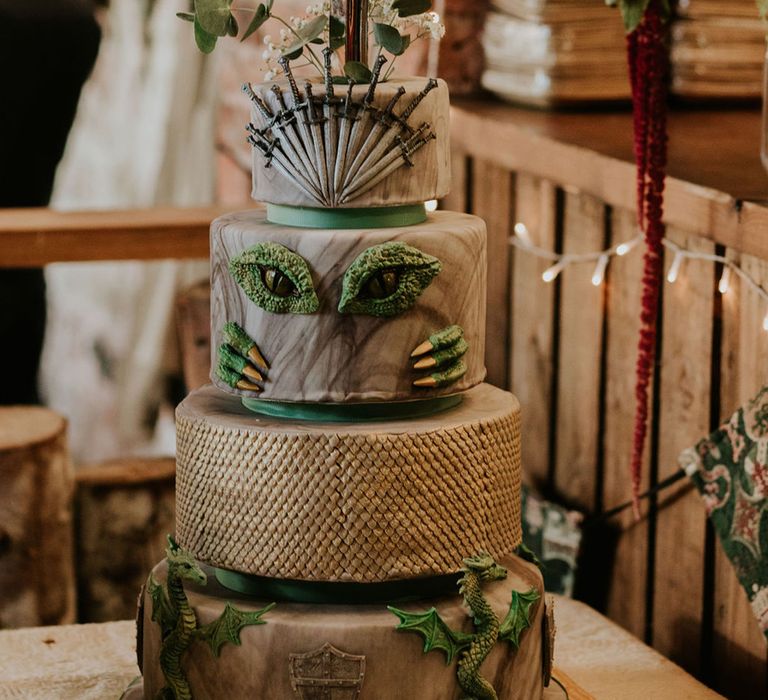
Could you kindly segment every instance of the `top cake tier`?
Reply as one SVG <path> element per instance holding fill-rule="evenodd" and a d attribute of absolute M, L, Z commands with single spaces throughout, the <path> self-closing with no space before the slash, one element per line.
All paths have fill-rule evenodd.
<path fill-rule="evenodd" d="M 449 102 L 448 89 L 444 81 L 415 78 L 395 78 L 378 84 L 353 86 L 325 84 L 318 79 L 297 84 L 293 79 L 244 88 L 252 100 L 252 122 L 248 125 L 249 139 L 253 147 L 253 198 L 257 201 L 284 205 L 331 208 L 359 208 L 416 204 L 446 196 L 450 186 Z"/>

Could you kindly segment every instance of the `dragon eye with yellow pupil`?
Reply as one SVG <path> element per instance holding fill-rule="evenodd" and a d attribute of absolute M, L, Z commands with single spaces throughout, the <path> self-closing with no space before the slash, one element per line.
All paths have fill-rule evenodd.
<path fill-rule="evenodd" d="M 273 313 L 285 313 L 308 314 L 317 311 L 319 303 L 307 262 L 299 255 L 280 244 L 272 242 L 261 242 L 249 248 L 230 260 L 229 268 L 231 273 L 248 298 L 260 308 Z"/>
<path fill-rule="evenodd" d="M 438 259 L 402 242 L 388 242 L 371 247 L 364 251 L 354 260 L 345 273 L 338 310 L 342 313 L 367 315 L 381 317 L 390 317 L 404 312 L 411 308 L 443 267 Z"/>
<path fill-rule="evenodd" d="M 263 267 L 261 270 L 262 281 L 268 290 L 279 297 L 287 297 L 297 295 L 297 290 L 290 278 L 279 270 L 274 268 Z"/>
<path fill-rule="evenodd" d="M 399 283 L 399 273 L 396 269 L 379 270 L 368 278 L 362 287 L 359 297 L 363 298 L 380 299 L 384 299 L 392 295 L 397 290 Z"/>

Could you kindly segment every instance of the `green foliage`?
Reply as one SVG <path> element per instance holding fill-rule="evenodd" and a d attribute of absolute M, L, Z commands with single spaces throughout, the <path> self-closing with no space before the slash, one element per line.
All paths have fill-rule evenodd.
<path fill-rule="evenodd" d="M 194 0 L 195 15 L 202 29 L 209 34 L 216 36 L 224 36 L 228 33 L 229 24 L 231 0 Z"/>
<path fill-rule="evenodd" d="M 282 54 L 289 56 L 319 37 L 324 31 L 329 22 L 328 17 L 323 15 L 315 18 L 310 21 L 297 31 L 297 40 L 287 49 Z"/>
<path fill-rule="evenodd" d="M 196 638 L 208 644 L 214 656 L 219 657 L 223 644 L 230 643 L 237 646 L 241 645 L 240 633 L 245 626 L 267 624 L 261 617 L 277 605 L 273 602 L 260 610 L 252 612 L 243 612 L 234 607 L 231 603 L 227 602 L 223 613 L 213 622 L 198 628 L 194 633 Z"/>
<path fill-rule="evenodd" d="M 257 7 L 252 19 L 242 37 L 240 41 L 244 41 L 260 28 L 270 17 L 269 11 L 266 5 L 261 4 Z"/>
<path fill-rule="evenodd" d="M 347 61 L 344 66 L 344 72 L 347 77 L 348 78 L 356 83 L 369 83 L 372 77 L 372 73 L 368 66 L 358 61 Z"/>
<path fill-rule="evenodd" d="M 345 45 L 346 28 L 344 22 L 338 17 L 331 15 L 329 18 L 329 45 L 332 50 L 335 50 Z"/>
<path fill-rule="evenodd" d="M 523 594 L 516 591 L 512 591 L 512 598 L 509 610 L 504 620 L 501 624 L 499 632 L 499 639 L 508 641 L 515 649 L 519 648 L 520 637 L 521 633 L 531 625 L 530 616 L 531 607 L 539 600 L 540 595 L 536 589 L 533 588 Z"/>
<path fill-rule="evenodd" d="M 605 0 L 606 5 L 613 7 L 619 6 L 627 33 L 634 31 L 641 22 L 651 0 Z M 666 19 L 669 17 L 671 12 L 669 0 L 661 0 L 662 8 Z M 757 0 L 758 2 L 765 2 L 768 6 L 768 0 Z"/>
<path fill-rule="evenodd" d="M 230 15 L 228 19 L 227 35 L 231 37 L 236 37 L 239 32 L 239 26 L 237 21 L 234 15 Z"/>
<path fill-rule="evenodd" d="M 234 0 L 192 0 L 194 12 L 177 12 L 177 18 L 193 23 L 195 42 L 202 53 L 211 53 L 215 48 L 219 37 L 239 37 L 241 42 L 250 38 L 270 19 L 274 18 L 288 27 L 286 20 L 272 14 L 273 0 L 267 0 L 254 5 L 237 5 L 233 7 Z M 282 47 L 281 54 L 291 62 L 303 56 L 323 74 L 323 64 L 309 45 L 327 45 L 334 52 L 346 44 L 346 26 L 342 18 L 332 15 L 321 15 L 309 18 L 298 30 L 294 25 L 290 29 L 291 43 Z M 371 22 L 375 43 L 383 50 L 395 57 L 402 55 L 410 46 L 412 39 L 408 33 L 402 34 L 391 24 Z M 348 62 L 344 68 L 343 76 L 334 76 L 337 82 L 369 83 L 373 75 L 368 66 L 358 62 Z M 412 17 L 428 11 L 432 4 L 432 0 L 394 0 L 392 6 L 399 18 Z M 243 32 L 234 12 L 250 13 L 250 20 Z M 393 62 L 382 79 L 386 80 L 392 70 Z M 417 38 L 427 35 L 427 32 L 418 34 Z M 417 18 L 415 26 L 420 26 Z"/>
<path fill-rule="evenodd" d="M 217 37 L 207 32 L 201 25 L 197 16 L 194 17 L 194 35 L 196 43 L 200 51 L 205 54 L 209 54 L 214 50 L 217 41 Z"/>
<path fill-rule="evenodd" d="M 395 0 L 392 4 L 392 8 L 397 10 L 399 17 L 406 17 L 419 14 L 426 12 L 431 8 L 432 4 L 431 0 Z"/>
<path fill-rule="evenodd" d="M 424 638 L 424 654 L 434 649 L 444 652 L 446 656 L 446 665 L 450 664 L 458 653 L 470 645 L 475 635 L 470 633 L 455 632 L 444 622 L 434 607 L 423 613 L 411 613 L 388 605 L 388 609 L 400 619 L 397 630 L 416 632 Z"/>
<path fill-rule="evenodd" d="M 374 37 L 377 44 L 393 55 L 398 56 L 402 54 L 407 46 L 405 42 L 406 37 L 400 35 L 397 29 L 388 24 L 378 23 L 374 23 Z"/>

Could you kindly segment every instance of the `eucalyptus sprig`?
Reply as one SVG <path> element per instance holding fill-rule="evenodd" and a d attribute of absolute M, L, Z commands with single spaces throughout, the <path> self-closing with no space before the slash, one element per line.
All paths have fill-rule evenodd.
<path fill-rule="evenodd" d="M 220 38 L 231 37 L 246 41 L 270 19 L 279 26 L 280 36 L 279 42 L 273 43 L 270 37 L 265 37 L 266 49 L 262 55 L 270 68 L 282 55 L 293 61 L 303 57 L 305 62 L 296 67 L 311 65 L 322 74 L 324 65 L 315 51 L 315 46 L 327 46 L 335 52 L 345 45 L 346 27 L 343 18 L 331 14 L 329 0 L 319 0 L 316 5 L 307 8 L 307 14 L 302 17 L 281 17 L 273 12 L 274 0 L 267 0 L 256 5 L 242 4 L 237 0 L 193 0 L 193 12 L 179 12 L 176 16 L 193 24 L 195 41 L 202 52 L 209 53 L 214 50 Z M 395 58 L 403 54 L 415 40 L 428 36 L 439 39 L 445 31 L 437 15 L 430 11 L 432 0 L 370 0 L 368 20 L 368 35 L 378 54 L 387 53 L 391 57 L 386 79 L 392 70 Z M 334 78 L 341 82 L 349 78 L 361 83 L 370 81 L 372 74 L 371 67 L 358 61 L 346 61 L 340 74 Z"/>

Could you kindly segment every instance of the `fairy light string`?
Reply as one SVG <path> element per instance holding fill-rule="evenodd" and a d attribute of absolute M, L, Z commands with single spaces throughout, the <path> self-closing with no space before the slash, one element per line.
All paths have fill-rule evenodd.
<path fill-rule="evenodd" d="M 567 268 L 573 265 L 593 263 L 595 267 L 592 276 L 592 283 L 598 286 L 603 283 L 610 260 L 615 257 L 623 257 L 644 241 L 644 234 L 639 234 L 634 238 L 602 250 L 577 254 L 560 254 L 533 244 L 527 226 L 522 221 L 514 225 L 514 232 L 509 240 L 510 244 L 524 252 L 551 263 L 541 275 L 543 282 L 551 283 Z M 768 332 L 768 291 L 762 286 L 734 260 L 721 255 L 703 253 L 685 248 L 666 238 L 662 238 L 661 244 L 672 256 L 672 261 L 666 277 L 668 283 L 675 283 L 684 271 L 684 264 L 689 260 L 709 262 L 722 265 L 722 271 L 717 286 L 719 293 L 725 295 L 730 291 L 732 278 L 737 277 L 765 303 L 766 311 L 762 325 L 764 330 Z"/>

